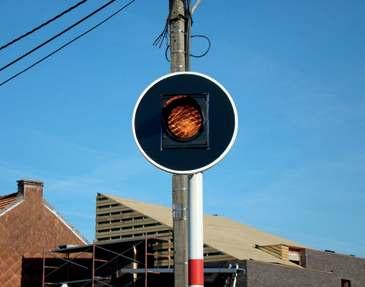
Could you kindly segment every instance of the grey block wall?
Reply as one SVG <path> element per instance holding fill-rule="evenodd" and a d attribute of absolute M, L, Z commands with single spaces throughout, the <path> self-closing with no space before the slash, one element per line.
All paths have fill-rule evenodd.
<path fill-rule="evenodd" d="M 246 286 L 243 282 L 238 287 L 311 287 L 341 287 L 341 283 L 332 273 L 326 272 L 320 272 L 303 268 L 289 267 L 277 264 L 264 263 L 255 261 L 247 261 L 247 279 Z"/>
<path fill-rule="evenodd" d="M 246 273 L 241 275 L 238 279 L 237 287 L 341 287 L 341 279 L 351 280 L 351 287 L 365 287 L 365 259 L 333 253 L 323 252 L 315 250 L 307 249 L 305 256 L 304 268 L 292 267 L 276 264 L 259 262 L 250 260 L 239 263 L 246 269 Z"/>
<path fill-rule="evenodd" d="M 365 259 L 361 258 L 333 253 L 319 251 L 315 250 L 307 249 L 305 257 L 305 265 L 306 269 L 311 270 L 319 270 L 333 273 L 338 280 L 345 279 L 351 280 L 351 287 L 365 287 Z"/>

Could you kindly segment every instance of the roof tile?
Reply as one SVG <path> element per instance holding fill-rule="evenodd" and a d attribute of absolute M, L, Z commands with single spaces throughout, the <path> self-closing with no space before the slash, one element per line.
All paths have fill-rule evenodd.
<path fill-rule="evenodd" d="M 0 196 L 0 211 L 8 208 L 16 202 L 18 198 L 18 193 L 13 193 L 4 196 Z"/>

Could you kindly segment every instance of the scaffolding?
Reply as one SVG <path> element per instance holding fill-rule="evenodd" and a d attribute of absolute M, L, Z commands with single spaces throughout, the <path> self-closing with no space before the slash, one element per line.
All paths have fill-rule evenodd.
<path fill-rule="evenodd" d="M 160 238 L 144 237 L 145 238 L 112 241 L 107 243 L 95 243 L 83 246 L 62 246 L 54 250 L 48 252 L 44 252 L 42 263 L 42 287 L 51 286 L 73 286 L 81 287 L 114 286 L 115 282 L 128 281 L 131 286 L 137 286 L 136 281 L 141 279 L 140 270 L 143 269 L 144 286 L 148 287 L 148 273 L 154 273 L 149 270 L 149 265 L 153 264 L 152 260 L 156 254 L 152 252 L 154 244 L 165 240 Z M 127 280 L 122 280 L 123 276 L 128 274 L 133 276 Z M 139 282 L 138 286 L 142 286 Z"/>
<path fill-rule="evenodd" d="M 54 250 L 43 253 L 42 264 L 42 287 L 54 286 L 81 287 L 100 287 L 105 286 L 109 287 L 118 286 L 147 287 L 156 285 L 156 282 L 161 282 L 163 276 L 164 286 L 173 286 L 173 255 L 171 243 L 169 238 L 145 236 L 139 238 L 115 240 L 108 242 L 97 242 L 83 246 L 61 246 Z M 205 268 L 204 272 L 212 274 L 227 274 L 232 277 L 240 270 L 237 268 L 214 268 Z M 161 256 L 169 258 L 164 258 L 167 265 L 163 267 L 156 267 L 155 262 L 159 262 Z M 168 244 L 168 250 L 161 253 L 156 246 Z"/>

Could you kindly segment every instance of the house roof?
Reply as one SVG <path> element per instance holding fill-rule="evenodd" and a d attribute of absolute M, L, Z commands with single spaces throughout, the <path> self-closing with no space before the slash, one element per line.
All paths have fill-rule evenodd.
<path fill-rule="evenodd" d="M 284 264 L 298 267 L 299 266 L 287 261 L 276 257 L 257 248 L 257 246 L 278 245 L 282 244 L 287 246 L 299 248 L 305 248 L 304 246 L 296 242 L 258 230 L 249 226 L 221 216 L 204 216 L 204 243 L 222 252 L 240 260 L 255 260 L 259 261 Z M 152 204 L 148 204 L 134 200 L 126 199 L 111 195 L 104 195 L 119 203 L 148 216 L 172 228 L 173 224 L 172 220 L 171 209 L 166 207 Z"/>
<path fill-rule="evenodd" d="M 5 212 L 11 208 L 16 204 L 21 201 L 23 200 L 21 199 L 23 198 L 19 197 L 18 193 L 11 193 L 13 194 L 3 195 L 5 196 L 0 196 L 0 216 L 4 214 Z"/>
<path fill-rule="evenodd" d="M 19 204 L 24 201 L 24 197 L 20 192 L 16 192 L 16 193 L 9 194 L 1 196 L 0 197 L 0 217 L 3 215 L 7 212 L 14 208 Z M 87 240 L 70 224 L 53 208 L 46 201 L 42 199 L 42 200 L 44 207 L 57 217 L 67 228 L 85 244 L 87 244 Z"/>
<path fill-rule="evenodd" d="M 60 221 L 77 237 L 85 244 L 89 243 L 88 242 L 86 238 L 73 226 L 64 219 L 49 203 L 44 200 L 43 203 L 43 204 L 47 210 L 51 212 L 54 216 L 56 216 L 59 221 Z"/>

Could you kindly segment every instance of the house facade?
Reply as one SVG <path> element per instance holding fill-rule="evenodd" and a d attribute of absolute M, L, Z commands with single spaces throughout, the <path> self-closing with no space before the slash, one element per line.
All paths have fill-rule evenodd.
<path fill-rule="evenodd" d="M 43 183 L 38 181 L 30 180 L 18 180 L 18 192 L 0 196 L 0 287 L 34 287 L 41 286 L 42 274 L 42 259 L 45 251 L 53 249 L 62 244 L 73 244 L 82 245 L 87 242 L 54 210 L 49 205 L 43 198 Z"/>

